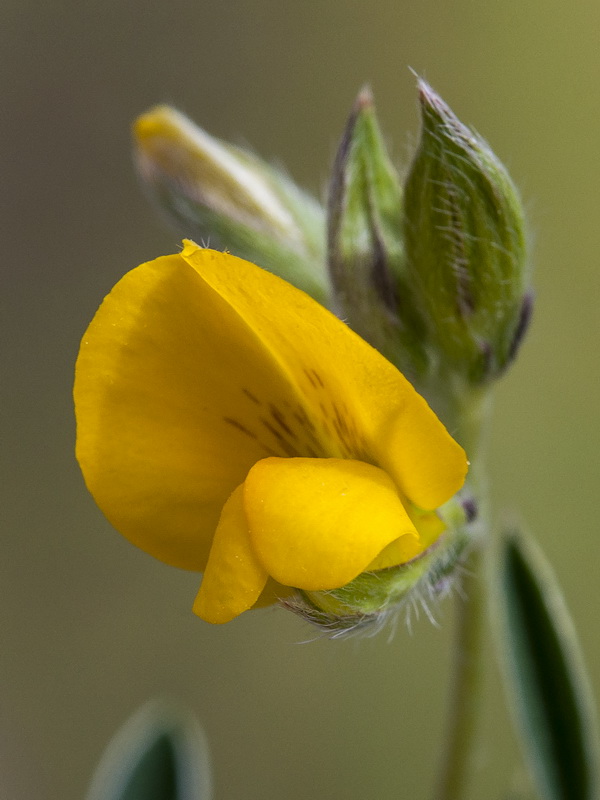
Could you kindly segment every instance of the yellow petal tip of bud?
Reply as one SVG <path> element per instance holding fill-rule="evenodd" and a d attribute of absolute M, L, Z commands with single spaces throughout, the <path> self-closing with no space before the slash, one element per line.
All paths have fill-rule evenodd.
<path fill-rule="evenodd" d="M 176 129 L 176 120 L 180 116 L 178 112 L 166 105 L 160 105 L 154 107 L 137 118 L 132 125 L 134 137 L 139 145 L 151 138 L 158 135 L 164 136 L 173 136 Z"/>

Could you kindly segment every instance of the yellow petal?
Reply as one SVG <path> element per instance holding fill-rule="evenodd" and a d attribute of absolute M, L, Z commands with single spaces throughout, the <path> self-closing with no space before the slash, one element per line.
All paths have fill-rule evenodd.
<path fill-rule="evenodd" d="M 422 512 L 410 507 L 407 511 L 419 534 L 418 543 L 413 537 L 405 535 L 390 543 L 368 566 L 368 571 L 375 571 L 406 563 L 429 548 L 442 534 L 446 527 L 441 518 L 432 512 Z"/>
<path fill-rule="evenodd" d="M 451 437 L 425 401 L 395 367 L 333 315 L 305 294 L 278 278 L 240 259 L 199 248 L 187 241 L 182 256 L 243 318 L 286 372 L 303 397 L 307 415 L 318 426 L 317 436 L 325 445 L 329 455 L 376 463 L 390 473 L 400 489 L 415 505 L 427 509 L 437 508 L 461 488 L 467 469 L 465 452 Z"/>
<path fill-rule="evenodd" d="M 368 565 L 365 571 L 376 571 L 406 563 L 422 552 L 422 548 L 419 541 L 416 537 L 409 535 L 404 535 L 395 540 L 385 547 Z"/>
<path fill-rule="evenodd" d="M 319 590 L 337 588 L 349 582 L 361 572 L 387 544 L 406 534 L 418 543 L 418 534 L 399 498 L 393 482 L 380 468 L 354 460 L 294 458 L 290 459 L 268 458 L 257 463 L 250 471 L 244 485 L 244 505 L 252 543 L 257 556 L 270 575 L 282 584 L 308 590 Z"/>
<path fill-rule="evenodd" d="M 223 508 L 200 589 L 194 604 L 194 612 L 203 619 L 212 623 L 225 623 L 252 607 L 258 599 L 266 585 L 268 576 L 266 571 L 256 558 L 249 537 L 247 524 L 243 506 L 242 486 L 238 486 Z"/>
<path fill-rule="evenodd" d="M 413 504 L 423 509 L 432 510 L 441 506 L 461 488 L 469 465 L 464 451 L 435 417 L 436 425 L 431 420 L 433 413 L 423 398 L 418 393 L 411 403 L 410 413 L 402 408 L 390 417 L 380 428 L 379 442 L 386 442 L 385 449 L 379 453 L 379 463 L 396 481 Z"/>
<path fill-rule="evenodd" d="M 293 388 L 261 341 L 225 298 L 220 297 L 179 255 L 159 258 L 130 272 L 119 282 L 101 306 L 83 338 L 76 369 L 75 398 L 77 421 L 77 453 L 89 490 L 112 524 L 135 544 L 163 561 L 180 567 L 203 570 L 222 507 L 234 488 L 242 483 L 251 464 L 268 455 L 321 454 Z M 216 253 L 217 262 L 226 267 L 233 257 Z"/>

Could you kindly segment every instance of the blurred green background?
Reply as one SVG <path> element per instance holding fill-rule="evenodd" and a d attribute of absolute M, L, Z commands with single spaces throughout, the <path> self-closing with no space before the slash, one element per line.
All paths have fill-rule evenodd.
<path fill-rule="evenodd" d="M 211 743 L 218 799 L 427 798 L 443 733 L 452 625 L 452 602 L 439 610 L 440 629 L 421 619 L 410 634 L 400 625 L 394 638 L 299 644 L 314 632 L 280 609 L 251 613 L 224 627 L 210 627 L 190 613 L 199 578 L 164 566 L 136 550 L 111 529 L 87 494 L 73 456 L 72 371 L 80 337 L 104 294 L 125 271 L 143 261 L 176 250 L 179 239 L 161 225 L 147 206 L 131 169 L 129 127 L 133 117 L 158 101 L 175 104 L 215 135 L 251 146 L 265 157 L 283 162 L 297 180 L 321 196 L 335 148 L 356 92 L 366 81 L 372 84 L 382 124 L 398 164 L 406 164 L 417 130 L 416 94 L 409 66 L 425 76 L 460 116 L 489 140 L 522 189 L 529 210 L 537 301 L 534 325 L 518 363 L 499 389 L 489 460 L 498 515 L 518 509 L 546 548 L 561 580 L 580 633 L 594 685 L 600 696 L 600 646 L 597 590 L 600 555 L 597 508 L 600 455 L 598 342 L 599 338 L 599 53 L 600 5 L 595 0 L 563 1 L 375 0 L 226 1 L 4 0 L 0 7 L 2 267 L 2 535 L 0 623 L 0 795 L 11 800 L 81 799 L 105 743 L 122 721 L 147 697 L 165 693 L 180 698 L 199 715 Z M 475 759 L 478 774 L 472 797 L 498 798 L 521 778 L 498 679 L 491 663 L 484 735 Z"/>

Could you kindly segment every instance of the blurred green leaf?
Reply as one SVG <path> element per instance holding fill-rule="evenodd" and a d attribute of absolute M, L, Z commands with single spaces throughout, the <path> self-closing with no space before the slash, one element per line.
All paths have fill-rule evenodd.
<path fill-rule="evenodd" d="M 95 773 L 88 796 L 88 800 L 210 800 L 212 793 L 208 752 L 203 731 L 191 715 L 175 706 L 159 701 L 151 701 L 138 710 L 121 728 L 110 742 Z"/>
<path fill-rule="evenodd" d="M 503 541 L 499 559 L 498 597 L 501 621 L 499 643 L 511 700 L 527 757 L 541 797 L 545 800 L 590 800 L 599 796 L 598 763 L 598 743 L 593 702 L 573 626 L 555 577 L 539 548 L 519 534 L 509 533 Z"/>

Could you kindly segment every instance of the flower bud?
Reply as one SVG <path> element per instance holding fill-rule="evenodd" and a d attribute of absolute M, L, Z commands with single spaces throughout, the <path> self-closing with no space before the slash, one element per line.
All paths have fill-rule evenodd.
<path fill-rule="evenodd" d="M 419 309 L 427 323 L 426 340 L 431 353 L 438 359 L 439 374 L 456 373 L 473 385 L 498 376 L 514 357 L 529 321 L 532 306 L 526 263 L 523 209 L 517 192 L 506 170 L 484 140 L 460 122 L 450 109 L 425 82 L 419 81 L 422 122 L 420 144 L 405 185 L 404 231 L 410 284 Z"/>
<path fill-rule="evenodd" d="M 324 251 L 324 217 L 322 208 L 315 200 L 300 190 L 292 181 L 251 153 L 224 143 L 210 136 L 179 112 L 167 106 L 157 106 L 137 119 L 134 126 L 135 158 L 139 173 L 151 196 L 172 223 L 186 235 L 250 260 L 281 276 L 321 301 L 326 300 L 328 291 Z"/>
<path fill-rule="evenodd" d="M 335 309 L 351 327 L 408 374 L 412 373 L 424 357 L 419 335 L 419 324 L 405 279 L 405 262 L 402 238 L 401 191 L 398 175 L 388 156 L 377 121 L 370 91 L 364 88 L 356 100 L 338 149 L 330 182 L 327 213 L 328 263 L 333 288 Z"/>

